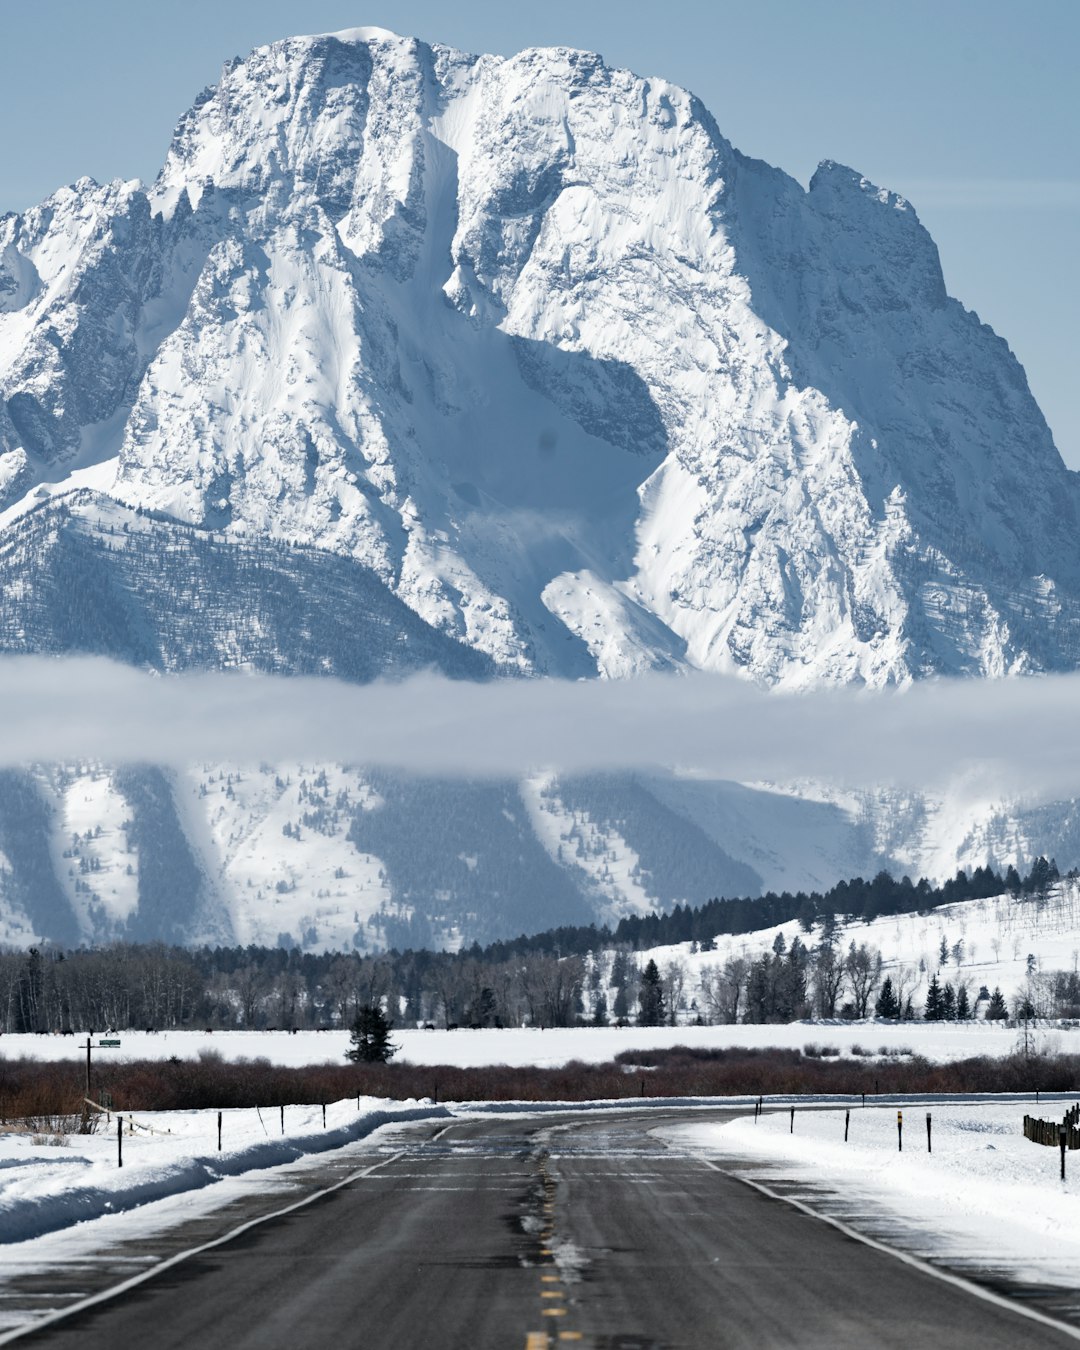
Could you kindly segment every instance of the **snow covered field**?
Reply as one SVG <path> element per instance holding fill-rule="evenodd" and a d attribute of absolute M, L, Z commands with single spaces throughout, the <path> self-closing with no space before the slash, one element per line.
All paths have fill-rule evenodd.
<path fill-rule="evenodd" d="M 675 1046 L 803 1049 L 812 1044 L 848 1055 L 910 1052 L 940 1063 L 979 1055 L 1006 1056 L 1017 1047 L 1018 1030 L 994 1023 L 901 1023 L 872 1021 L 852 1022 L 628 1028 L 528 1028 L 440 1031 L 394 1030 L 393 1040 L 400 1048 L 395 1062 L 470 1067 L 493 1065 L 556 1067 L 573 1060 L 603 1064 L 624 1050 Z M 262 1057 L 278 1065 L 342 1064 L 350 1042 L 347 1031 L 206 1031 L 176 1030 L 158 1033 L 122 1032 L 118 1049 L 94 1050 L 97 1062 L 108 1063 L 140 1059 L 193 1058 L 210 1051 L 229 1061 Z M 14 1034 L 0 1036 L 0 1058 L 14 1059 L 23 1056 L 45 1060 L 77 1058 L 86 1039 L 50 1035 Z M 1080 1053 L 1080 1028 L 1044 1028 L 1034 1032 L 1040 1052 Z"/>
<path fill-rule="evenodd" d="M 60 1136 L 66 1141 L 57 1147 L 52 1134 L 0 1133 L 0 1242 L 22 1242 L 71 1225 L 136 1207 L 165 1197 L 198 1190 L 229 1177 L 284 1164 L 358 1140 L 386 1123 L 447 1114 L 432 1103 L 404 1102 L 361 1097 L 328 1104 L 324 1128 L 321 1106 L 286 1106 L 283 1117 L 278 1108 L 224 1110 L 221 1150 L 217 1150 L 217 1111 L 137 1112 L 125 1117 L 122 1168 L 118 1166 L 117 1117 L 99 1121 L 97 1134 Z"/>
<path fill-rule="evenodd" d="M 1074 1287 L 1080 1282 L 1080 1230 L 1075 1223 L 1080 1193 L 1080 1153 L 1067 1155 L 1067 1180 L 1060 1181 L 1058 1149 L 1027 1142 L 1021 1131 L 1024 1113 L 1058 1121 L 1066 1107 L 1060 1100 L 1048 1105 L 1044 1096 L 1042 1106 L 1018 1098 L 1005 1101 L 911 1105 L 904 1103 L 904 1149 L 898 1153 L 897 1104 L 851 1110 L 849 1141 L 844 1143 L 844 1110 L 797 1110 L 792 1133 L 788 1110 L 764 1114 L 756 1125 L 751 1115 L 726 1125 L 692 1124 L 665 1132 L 669 1144 L 723 1158 L 725 1166 L 768 1187 L 780 1180 L 804 1184 L 795 1192 L 815 1209 L 842 1220 L 858 1218 L 852 1225 L 910 1253 L 961 1268 L 1001 1269 L 1020 1279 Z M 933 1151 L 928 1155 L 925 1126 L 926 1110 L 931 1110 Z"/>

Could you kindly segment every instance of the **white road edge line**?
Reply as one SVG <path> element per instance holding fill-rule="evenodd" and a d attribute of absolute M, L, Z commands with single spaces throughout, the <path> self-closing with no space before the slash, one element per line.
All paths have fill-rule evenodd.
<path fill-rule="evenodd" d="M 176 1254 L 117 1284 L 68 1306 L 0 1335 L 0 1345 L 5 1345 L 46 1328 L 97 1305 L 107 1302 L 184 1261 L 230 1242 L 249 1230 L 298 1210 L 406 1156 L 405 1149 L 363 1169 L 351 1173 L 343 1179 L 283 1208 L 251 1220 L 221 1236 L 201 1245 Z"/>
<path fill-rule="evenodd" d="M 707 1167 L 831 1226 L 846 1236 L 887 1255 L 938 1280 L 958 1288 L 982 1300 L 1058 1331 L 1074 1340 L 1080 1341 L 1080 1329 L 990 1290 L 961 1276 L 945 1271 L 918 1257 L 871 1237 L 793 1197 L 782 1194 L 761 1183 L 726 1169 L 699 1155 L 698 1160 Z"/>

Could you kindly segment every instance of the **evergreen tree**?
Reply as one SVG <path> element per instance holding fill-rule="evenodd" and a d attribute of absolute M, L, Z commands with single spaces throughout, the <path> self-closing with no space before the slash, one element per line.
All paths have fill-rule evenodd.
<path fill-rule="evenodd" d="M 941 1003 L 942 1009 L 942 1020 L 955 1020 L 956 1008 L 955 992 L 950 982 L 946 983 L 943 990 Z"/>
<path fill-rule="evenodd" d="M 617 988 L 612 1008 L 612 1012 L 617 1022 L 625 1022 L 629 1014 L 629 1004 L 625 984 Z"/>
<path fill-rule="evenodd" d="M 930 980 L 926 1000 L 924 1015 L 925 1020 L 932 1021 L 937 1021 L 942 1019 L 943 1012 L 942 1007 L 942 997 L 938 978 L 935 973 Z"/>
<path fill-rule="evenodd" d="M 662 1026 L 665 1022 L 665 998 L 660 975 L 655 960 L 650 959 L 642 974 L 640 987 L 638 1025 L 643 1026 Z"/>
<path fill-rule="evenodd" d="M 497 1007 L 497 1000 L 494 991 L 489 987 L 482 987 L 466 1009 L 465 1018 L 471 1026 L 490 1027 L 496 1021 Z"/>
<path fill-rule="evenodd" d="M 956 1019 L 960 1021 L 970 1020 L 971 1012 L 969 997 L 966 985 L 961 984 L 958 989 L 956 1001 Z"/>
<path fill-rule="evenodd" d="M 386 1062 L 396 1053 L 397 1047 L 390 1042 L 391 1025 L 377 1002 L 360 1005 L 351 1029 L 352 1048 L 345 1052 L 347 1058 L 358 1063 L 369 1063 Z"/>
<path fill-rule="evenodd" d="M 889 1018 L 898 1018 L 901 1011 L 901 1005 L 894 992 L 891 977 L 886 977 L 875 1005 L 875 1012 L 878 1017 Z"/>
<path fill-rule="evenodd" d="M 604 994 L 601 992 L 596 995 L 593 1009 L 592 1022 L 593 1026 L 608 1026 L 608 1016 L 607 1001 Z"/>
<path fill-rule="evenodd" d="M 947 964 L 949 957 L 949 949 L 946 938 L 943 933 L 941 940 L 939 951 L 939 966 L 943 967 Z"/>

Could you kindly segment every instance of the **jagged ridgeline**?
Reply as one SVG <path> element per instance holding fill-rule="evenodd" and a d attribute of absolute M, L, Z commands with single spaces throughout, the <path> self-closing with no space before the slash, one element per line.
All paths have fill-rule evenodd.
<path fill-rule="evenodd" d="M 454 678 L 626 678 L 648 670 L 707 669 L 784 687 L 1074 669 L 1080 654 L 1079 495 L 1008 345 L 946 293 L 936 249 L 909 202 L 828 161 L 807 187 L 733 148 L 692 93 L 563 47 L 481 58 L 374 29 L 277 42 L 231 62 L 181 119 L 156 183 L 78 181 L 0 227 L 0 651 L 102 654 L 160 671 L 233 668 L 367 680 L 433 669 Z M 914 795 L 770 791 L 668 776 L 459 784 L 374 776 L 344 765 L 203 765 L 132 772 L 75 763 L 29 768 L 0 783 L 0 940 L 100 941 L 123 935 L 364 948 L 406 939 L 455 944 L 560 922 L 616 921 L 726 894 L 820 887 L 886 866 L 942 877 L 964 864 L 1078 857 L 1072 808 L 937 810 Z"/>

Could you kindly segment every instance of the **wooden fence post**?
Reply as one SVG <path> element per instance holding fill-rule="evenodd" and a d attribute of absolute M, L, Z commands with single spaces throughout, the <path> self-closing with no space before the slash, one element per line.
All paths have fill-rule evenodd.
<path fill-rule="evenodd" d="M 222 1150 L 222 1112 L 218 1110 L 217 1117 L 218 1152 Z"/>
<path fill-rule="evenodd" d="M 927 1141 L 927 1146 L 928 1154 L 932 1152 L 932 1142 L 931 1138 L 932 1120 L 931 1112 L 927 1112 L 926 1117 Z"/>
<path fill-rule="evenodd" d="M 898 1151 L 902 1153 L 902 1131 L 903 1121 L 902 1110 L 898 1110 L 897 1114 L 898 1136 Z"/>
<path fill-rule="evenodd" d="M 848 1142 L 848 1138 L 850 1117 L 850 1108 L 848 1108 L 845 1113 L 844 1143 Z"/>
<path fill-rule="evenodd" d="M 123 1125 L 123 1117 L 118 1115 L 118 1127 L 117 1131 L 118 1149 L 118 1167 L 122 1168 L 123 1164 L 122 1151 Z"/>

